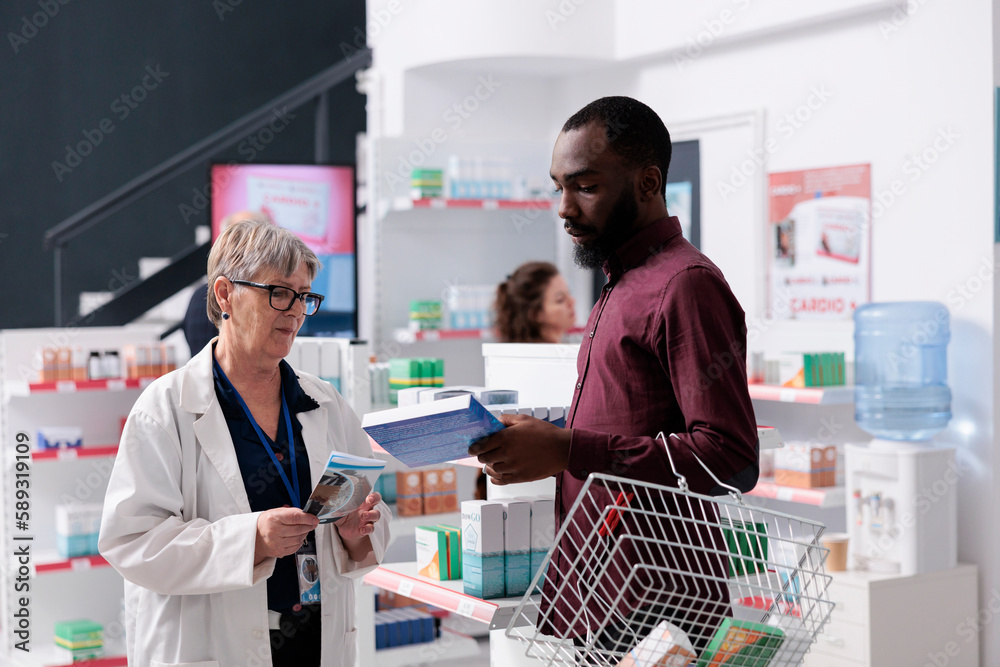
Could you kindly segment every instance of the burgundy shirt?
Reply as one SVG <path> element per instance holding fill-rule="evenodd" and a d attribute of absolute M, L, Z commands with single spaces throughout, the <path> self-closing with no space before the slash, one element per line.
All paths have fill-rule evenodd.
<path fill-rule="evenodd" d="M 756 484 L 758 472 L 757 433 L 745 370 L 745 314 L 718 268 L 684 238 L 676 216 L 657 221 L 628 240 L 603 267 L 609 279 L 590 315 L 578 358 L 578 379 L 566 427 L 573 429 L 568 469 L 557 477 L 556 506 L 557 526 L 564 522 L 589 473 L 602 473 L 674 487 L 678 486 L 657 433 L 676 433 L 681 440 L 669 439 L 674 462 L 695 493 L 718 494 L 721 490 L 694 459 L 695 453 L 722 481 L 747 491 Z M 571 570 L 568 558 L 584 546 L 583 536 L 568 534 L 550 568 L 546 599 L 558 589 L 562 603 L 553 630 L 579 635 L 588 624 L 577 611 L 582 603 L 565 592 L 589 589 L 593 582 Z M 610 567 L 603 577 L 610 600 L 624 587 L 623 611 L 651 601 L 624 567 Z M 688 582 L 687 597 L 671 600 L 664 594 L 656 602 L 690 608 L 691 596 L 728 603 L 725 588 Z M 684 527 L 668 521 L 654 529 L 622 522 L 618 530 L 683 542 Z M 624 564 L 644 559 L 625 541 L 623 553 L 609 554 Z M 711 557 L 700 566 L 725 578 L 724 563 Z M 672 504 L 656 511 L 689 516 L 690 511 Z M 588 513 L 589 526 L 602 509 L 599 502 Z M 699 538 L 713 544 L 719 530 L 706 532 Z M 602 488 L 605 503 L 615 500 Z"/>

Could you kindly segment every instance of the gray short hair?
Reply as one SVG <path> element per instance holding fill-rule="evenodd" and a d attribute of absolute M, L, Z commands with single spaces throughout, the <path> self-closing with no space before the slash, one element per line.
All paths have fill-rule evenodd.
<path fill-rule="evenodd" d="M 290 277 L 303 263 L 308 269 L 310 281 L 314 279 L 322 265 L 315 253 L 307 247 L 303 241 L 291 232 L 262 219 L 251 218 L 232 224 L 223 231 L 211 249 L 208 261 L 207 313 L 209 318 L 218 328 L 221 324 L 221 309 L 214 293 L 214 284 L 220 276 L 233 280 L 257 281 L 261 275 L 270 270 L 276 271 L 285 277 Z"/>

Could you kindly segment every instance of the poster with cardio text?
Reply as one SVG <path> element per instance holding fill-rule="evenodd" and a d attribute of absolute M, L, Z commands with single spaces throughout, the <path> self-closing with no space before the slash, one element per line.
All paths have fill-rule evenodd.
<path fill-rule="evenodd" d="M 871 252 L 871 196 L 870 165 L 865 164 L 769 174 L 768 189 L 769 214 L 766 245 L 769 265 L 768 305 L 771 315 L 778 319 L 848 319 L 857 306 L 870 300 Z"/>

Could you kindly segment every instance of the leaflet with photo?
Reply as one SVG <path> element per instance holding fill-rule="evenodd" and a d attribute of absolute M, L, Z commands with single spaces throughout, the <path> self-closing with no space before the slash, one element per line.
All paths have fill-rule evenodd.
<path fill-rule="evenodd" d="M 385 462 L 379 459 L 360 457 L 333 451 L 330 457 L 323 474 L 303 508 L 303 511 L 316 515 L 322 523 L 328 523 L 343 517 L 360 507 L 373 489 L 375 483 L 385 466 Z"/>

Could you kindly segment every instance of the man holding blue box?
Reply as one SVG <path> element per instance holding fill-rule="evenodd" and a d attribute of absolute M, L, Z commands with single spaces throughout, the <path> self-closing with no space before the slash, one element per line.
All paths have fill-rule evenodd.
<path fill-rule="evenodd" d="M 661 443 L 654 439 L 659 431 L 679 436 L 671 441 L 671 457 L 696 493 L 720 493 L 720 489 L 694 458 L 698 456 L 721 480 L 744 491 L 754 488 L 759 473 L 755 420 L 747 386 L 745 362 L 746 332 L 744 313 L 718 267 L 683 238 L 678 218 L 668 216 L 664 188 L 672 150 L 668 131 L 654 111 L 636 100 L 610 96 L 587 105 L 565 123 L 554 147 L 550 176 L 560 197 L 559 214 L 574 242 L 576 263 L 585 268 L 602 268 L 609 279 L 590 315 L 578 358 L 578 378 L 566 429 L 524 415 L 502 416 L 506 429 L 470 447 L 496 485 L 556 477 L 556 528 L 564 522 L 589 473 L 604 473 L 660 484 L 677 485 Z M 686 594 L 655 601 L 675 608 L 694 644 L 702 649 L 714 631 L 708 619 L 730 604 L 726 590 L 689 589 Z M 558 552 L 550 565 L 545 599 L 564 576 L 575 584 L 579 576 Z M 627 623 L 608 632 L 610 640 L 625 642 L 624 651 L 643 637 Z M 587 627 L 569 622 L 551 629 L 560 636 L 585 636 Z M 637 592 L 625 590 L 621 615 L 644 606 Z M 701 568 L 725 578 L 725 563 L 707 556 Z M 574 618 L 573 601 L 557 600 L 566 610 L 554 618 Z M 685 536 L 657 535 L 657 539 L 684 540 Z M 661 508 L 684 516 L 684 508 Z M 678 588 L 698 585 L 694 582 L 679 582 Z M 565 589 L 583 590 L 585 583 Z M 609 493 L 605 504 L 616 503 Z"/>

